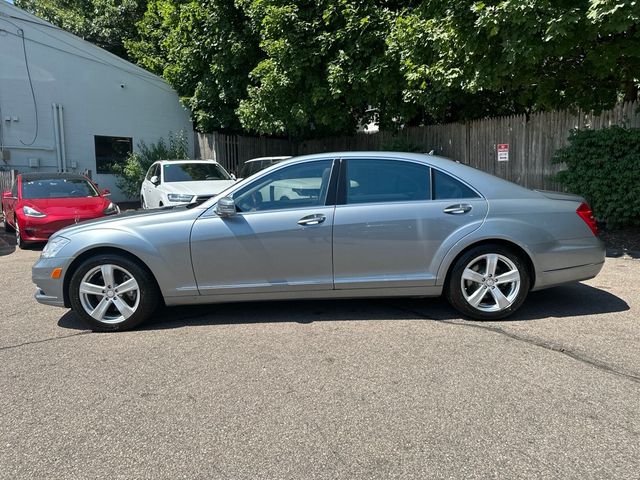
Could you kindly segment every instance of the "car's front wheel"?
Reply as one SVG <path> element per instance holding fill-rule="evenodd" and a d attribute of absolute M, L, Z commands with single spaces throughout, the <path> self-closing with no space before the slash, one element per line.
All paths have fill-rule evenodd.
<path fill-rule="evenodd" d="M 135 327 L 150 317 L 158 305 L 160 297 L 155 281 L 149 271 L 137 262 L 124 256 L 113 254 L 102 254 L 88 259 L 79 266 L 72 275 L 70 283 L 70 303 L 75 313 L 88 323 L 94 331 L 120 331 L 130 329 Z"/>
<path fill-rule="evenodd" d="M 18 217 L 14 218 L 14 223 L 15 227 L 14 228 L 15 234 L 16 246 L 21 249 L 25 249 L 26 245 L 23 239 L 21 234 L 19 222 L 17 218 Z"/>
<path fill-rule="evenodd" d="M 468 317 L 479 320 L 492 320 L 504 318 L 512 314 L 521 306 L 529 292 L 530 284 L 530 276 L 528 268 L 522 257 L 510 249 L 501 245 L 482 245 L 473 248 L 463 254 L 455 263 L 450 273 L 445 290 L 445 295 L 453 307 Z"/>

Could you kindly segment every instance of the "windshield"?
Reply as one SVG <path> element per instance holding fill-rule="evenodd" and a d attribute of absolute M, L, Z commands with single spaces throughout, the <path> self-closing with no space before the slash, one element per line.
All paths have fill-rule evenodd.
<path fill-rule="evenodd" d="M 205 163 L 172 163 L 163 165 L 164 182 L 180 182 L 199 181 L 222 180 L 231 180 L 229 175 L 219 164 Z"/>
<path fill-rule="evenodd" d="M 48 179 L 41 179 L 29 181 L 23 181 L 22 186 L 22 197 L 26 199 L 55 198 L 72 198 L 93 197 L 100 196 L 95 187 L 89 181 L 82 179 L 54 178 Z"/>

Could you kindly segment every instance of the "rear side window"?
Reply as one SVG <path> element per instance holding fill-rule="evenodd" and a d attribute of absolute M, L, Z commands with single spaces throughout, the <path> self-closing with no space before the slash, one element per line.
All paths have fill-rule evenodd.
<path fill-rule="evenodd" d="M 477 198 L 480 196 L 471 189 L 456 179 L 433 168 L 434 198 L 435 200 L 444 199 L 454 199 Z"/>
<path fill-rule="evenodd" d="M 430 170 L 428 166 L 403 161 L 391 160 L 347 160 L 347 169 L 346 199 L 347 204 L 397 202 L 431 200 L 430 183 Z"/>

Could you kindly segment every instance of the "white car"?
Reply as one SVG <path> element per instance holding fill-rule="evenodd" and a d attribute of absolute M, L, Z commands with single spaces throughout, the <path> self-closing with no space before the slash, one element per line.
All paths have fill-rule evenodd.
<path fill-rule="evenodd" d="M 291 156 L 269 156 L 263 157 L 255 158 L 245 161 L 240 170 L 238 176 L 238 180 L 246 178 L 270 166 L 280 162 L 287 159 L 292 158 Z"/>
<path fill-rule="evenodd" d="M 236 182 L 235 177 L 227 172 L 220 164 L 213 160 L 161 160 L 152 164 L 146 175 L 141 188 L 140 196 L 142 208 L 146 209 L 185 204 L 204 201 L 224 190 Z"/>

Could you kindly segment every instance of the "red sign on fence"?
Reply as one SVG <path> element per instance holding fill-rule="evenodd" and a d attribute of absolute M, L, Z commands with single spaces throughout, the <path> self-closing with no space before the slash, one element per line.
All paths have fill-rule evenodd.
<path fill-rule="evenodd" d="M 497 158 L 498 162 L 504 162 L 509 160 L 509 144 L 498 144 L 497 147 Z"/>

